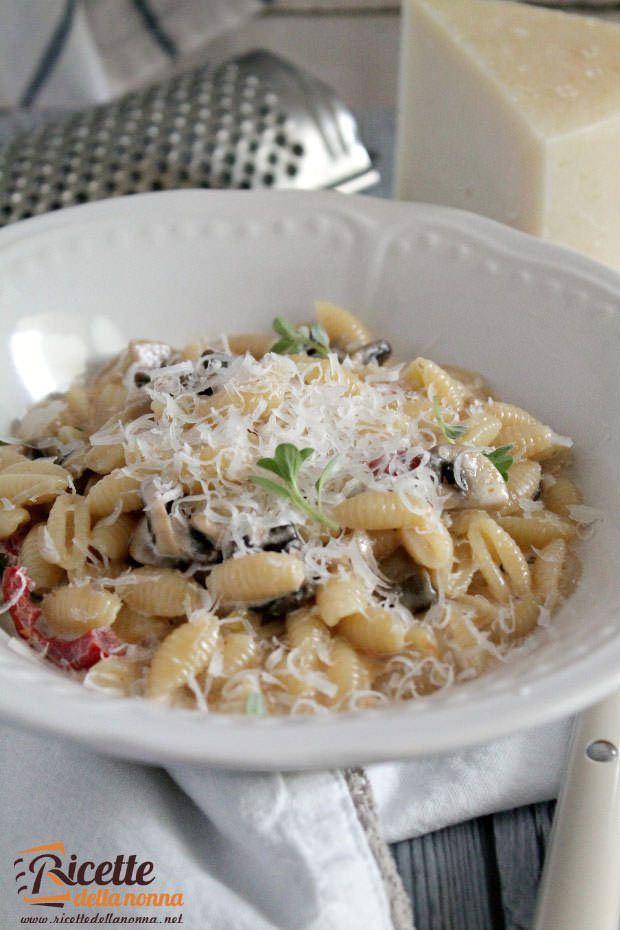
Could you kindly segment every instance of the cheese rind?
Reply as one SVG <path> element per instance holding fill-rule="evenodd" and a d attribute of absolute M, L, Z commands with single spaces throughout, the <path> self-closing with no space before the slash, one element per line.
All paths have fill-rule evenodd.
<path fill-rule="evenodd" d="M 620 25 L 501 0 L 405 0 L 404 13 L 396 196 L 468 209 L 572 247 L 620 268 L 620 53 Z"/>

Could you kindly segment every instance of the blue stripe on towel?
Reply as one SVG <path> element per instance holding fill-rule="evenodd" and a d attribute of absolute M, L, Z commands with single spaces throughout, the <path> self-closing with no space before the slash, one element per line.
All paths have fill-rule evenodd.
<path fill-rule="evenodd" d="M 65 7 L 47 44 L 30 80 L 19 101 L 19 107 L 30 107 L 35 99 L 49 79 L 62 54 L 71 31 L 76 7 L 76 0 L 66 0 Z"/>
<path fill-rule="evenodd" d="M 153 39 L 168 56 L 173 59 L 177 57 L 178 53 L 177 45 L 173 39 L 161 24 L 159 17 L 150 4 L 149 0 L 132 0 L 133 5 Z"/>

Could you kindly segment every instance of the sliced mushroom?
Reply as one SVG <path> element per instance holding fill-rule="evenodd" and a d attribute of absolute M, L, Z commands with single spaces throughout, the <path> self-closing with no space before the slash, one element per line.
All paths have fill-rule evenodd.
<path fill-rule="evenodd" d="M 141 519 L 132 536 L 129 547 L 129 553 L 133 559 L 143 565 L 162 567 L 172 567 L 178 564 L 179 560 L 178 558 L 162 556 L 157 550 L 154 538 L 146 516 Z"/>
<path fill-rule="evenodd" d="M 391 555 L 380 563 L 381 572 L 394 584 L 401 603 L 414 614 L 426 611 L 437 601 L 437 594 L 431 582 L 430 576 L 427 570 L 415 564 L 403 549 L 399 548 Z"/>
<path fill-rule="evenodd" d="M 269 528 L 263 535 L 262 540 L 256 544 L 264 551 L 279 552 L 288 552 L 292 549 L 301 549 L 301 540 L 296 528 L 292 523 Z"/>
<path fill-rule="evenodd" d="M 260 529 L 252 536 L 244 536 L 243 540 L 246 546 L 268 552 L 287 552 L 300 549 L 302 542 L 296 528 L 293 524 L 287 524 L 265 529 Z M 233 556 L 239 547 L 234 541 L 224 547 L 224 554 L 227 559 Z"/>
<path fill-rule="evenodd" d="M 508 503 L 509 495 L 506 483 L 491 461 L 483 453 L 451 445 L 440 445 L 431 449 L 431 463 L 435 468 L 442 482 L 453 486 L 455 490 L 449 492 L 443 500 L 445 509 L 478 508 L 491 508 L 500 507 Z"/>
<path fill-rule="evenodd" d="M 228 368 L 232 360 L 232 356 L 211 349 L 207 349 L 202 353 L 200 358 L 196 363 L 196 371 L 197 387 L 200 388 L 200 384 L 205 377 L 210 377 L 223 369 Z M 215 390 L 213 386 L 208 385 L 196 391 L 197 395 L 202 396 L 212 396 Z"/>
<path fill-rule="evenodd" d="M 392 345 L 386 340 L 383 339 L 374 341 L 362 346 L 351 353 L 350 357 L 355 364 L 366 365 L 370 364 L 374 362 L 379 365 L 383 365 L 388 360 L 392 354 Z"/>
<path fill-rule="evenodd" d="M 130 364 L 139 365 L 140 369 L 134 373 L 134 384 L 139 388 L 150 382 L 149 370 L 162 368 L 170 359 L 172 355 L 172 350 L 170 346 L 163 343 L 145 340 L 131 340 L 127 352 L 127 358 Z"/>
<path fill-rule="evenodd" d="M 260 613 L 262 618 L 269 619 L 277 618 L 285 615 L 302 606 L 312 598 L 315 588 L 311 585 L 305 584 L 295 592 L 272 600 L 264 604 L 256 606 L 254 609 Z"/>

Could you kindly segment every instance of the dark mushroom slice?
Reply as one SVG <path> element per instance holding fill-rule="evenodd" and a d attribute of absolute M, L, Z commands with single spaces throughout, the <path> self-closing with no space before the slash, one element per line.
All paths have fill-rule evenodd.
<path fill-rule="evenodd" d="M 134 373 L 134 383 L 137 388 L 143 387 L 151 381 L 150 370 L 157 369 L 165 366 L 171 360 L 172 350 L 168 344 L 144 340 L 132 340 L 127 351 L 128 362 L 142 366 Z"/>
<path fill-rule="evenodd" d="M 244 536 L 243 541 L 249 548 L 270 552 L 288 552 L 301 549 L 302 541 L 294 524 L 285 524 L 264 530 L 260 530 L 252 536 Z M 225 549 L 225 557 L 229 558 L 234 555 L 238 548 L 237 544 L 233 540 Z"/>
<path fill-rule="evenodd" d="M 362 346 L 349 354 L 354 364 L 368 365 L 374 362 L 380 366 L 384 364 L 392 355 L 392 345 L 386 340 L 383 339 L 374 341 Z"/>
<path fill-rule="evenodd" d="M 232 356 L 227 354 L 208 349 L 204 351 L 196 364 L 196 378 L 199 384 L 202 382 L 205 377 L 209 377 L 224 369 L 228 368 L 232 360 Z M 214 393 L 214 386 L 208 385 L 196 392 L 198 396 L 212 396 Z"/>
<path fill-rule="evenodd" d="M 380 563 L 380 570 L 392 583 L 401 603 L 414 614 L 424 612 L 436 603 L 438 595 L 433 586 L 428 571 L 412 561 L 410 557 L 403 549 L 401 547 Z"/>
<path fill-rule="evenodd" d="M 263 619 L 272 619 L 282 617 L 304 605 L 311 600 L 314 594 L 314 586 L 309 584 L 305 584 L 295 592 L 272 600 L 260 605 L 253 605 L 252 609 L 257 611 Z"/>
<path fill-rule="evenodd" d="M 286 524 L 273 527 L 267 531 L 263 540 L 260 544 L 260 548 L 264 551 L 277 552 L 287 552 L 301 548 L 302 541 L 294 524 Z"/>
<path fill-rule="evenodd" d="M 443 499 L 445 509 L 478 508 L 498 508 L 508 503 L 509 493 L 504 480 L 491 461 L 481 452 L 447 444 L 433 447 L 430 451 L 431 463 L 441 481 L 454 489 Z"/>

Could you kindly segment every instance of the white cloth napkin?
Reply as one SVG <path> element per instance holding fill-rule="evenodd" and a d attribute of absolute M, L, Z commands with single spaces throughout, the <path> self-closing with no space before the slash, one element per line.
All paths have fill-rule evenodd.
<path fill-rule="evenodd" d="M 0 731 L 1 784 L 0 801 L 0 854 L 5 863 L 13 862 L 19 850 L 59 839 L 81 859 L 107 860 L 121 852 L 154 862 L 156 879 L 152 889 L 184 893 L 183 926 L 188 930 L 378 930 L 404 930 L 412 924 L 393 867 L 375 831 L 362 774 L 333 772 L 286 774 L 251 774 L 182 768 L 162 769 L 105 758 L 75 744 L 2 725 Z M 374 790 L 383 838 L 392 842 L 488 812 L 555 796 L 566 746 L 568 723 L 561 723 L 450 757 L 371 766 L 367 773 Z M 0 869 L 0 926 L 11 930 L 28 911 L 17 895 L 9 869 Z"/>
<path fill-rule="evenodd" d="M 24 105 L 75 107 L 101 102 L 136 86 L 174 66 L 184 56 L 204 47 L 211 40 L 236 26 L 262 6 L 259 0 L 146 0 L 3 0 L 0 34 L 0 107 Z"/>

